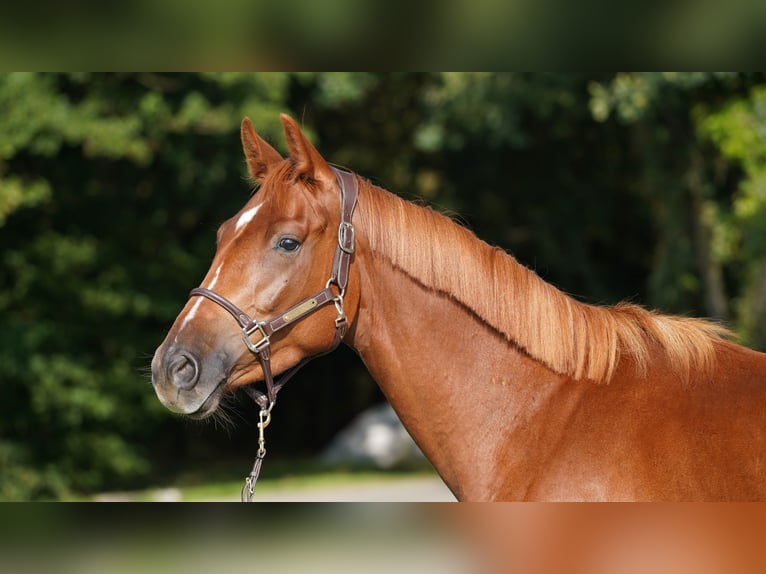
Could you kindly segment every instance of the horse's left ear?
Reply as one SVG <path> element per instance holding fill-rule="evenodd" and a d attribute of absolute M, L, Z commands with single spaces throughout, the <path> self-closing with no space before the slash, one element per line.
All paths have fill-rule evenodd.
<path fill-rule="evenodd" d="M 272 147 L 256 133 L 249 118 L 245 117 L 242 122 L 241 127 L 241 139 L 249 173 L 253 180 L 260 183 L 265 178 L 270 166 L 283 160 L 282 156 Z"/>
<path fill-rule="evenodd" d="M 286 114 L 281 114 L 280 118 L 283 125 L 290 157 L 294 162 L 296 175 L 308 179 L 323 180 L 327 183 L 335 182 L 335 177 L 329 165 L 305 136 L 296 122 Z"/>

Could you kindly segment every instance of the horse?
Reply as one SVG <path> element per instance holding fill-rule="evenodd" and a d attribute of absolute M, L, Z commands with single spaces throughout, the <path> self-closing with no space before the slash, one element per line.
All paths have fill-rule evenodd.
<path fill-rule="evenodd" d="M 508 254 L 432 208 L 411 203 L 357 175 L 329 165 L 290 116 L 281 115 L 289 154 L 284 157 L 256 133 L 248 117 L 243 120 L 240 133 L 249 174 L 260 186 L 239 212 L 219 226 L 215 256 L 201 286 L 194 290 L 153 357 L 152 382 L 159 400 L 171 411 L 202 419 L 216 410 L 223 394 L 268 383 L 266 392 L 252 392 L 264 412 L 270 413 L 283 380 L 313 356 L 326 353 L 342 341 L 358 354 L 415 441 L 458 500 L 680 501 L 766 500 L 766 355 L 733 343 L 727 329 L 707 320 L 662 314 L 631 303 L 599 307 L 576 300 L 550 284 Z"/>

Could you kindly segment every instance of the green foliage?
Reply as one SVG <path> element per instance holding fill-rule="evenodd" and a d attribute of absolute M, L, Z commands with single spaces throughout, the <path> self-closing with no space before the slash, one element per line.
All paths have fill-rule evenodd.
<path fill-rule="evenodd" d="M 0 74 L 0 499 L 58 498 L 72 493 L 137 486 L 173 468 L 212 465 L 234 451 L 246 465 L 253 448 L 252 406 L 239 405 L 244 420 L 227 434 L 210 426 L 192 425 L 166 412 L 153 395 L 146 372 L 152 354 L 213 257 L 216 227 L 244 204 L 248 190 L 238 137 L 239 122 L 247 114 L 264 137 L 284 151 L 279 112 L 292 112 L 331 161 L 348 166 L 388 188 L 457 213 L 480 236 L 509 250 L 551 282 L 592 302 L 615 302 L 626 297 L 668 311 L 728 318 L 751 344 L 766 349 L 766 89 L 763 75 L 722 73 L 584 74 L 400 73 Z M 351 353 L 340 351 L 313 364 L 286 389 L 273 425 L 270 448 L 283 455 L 312 453 L 363 407 L 382 398 Z"/>
<path fill-rule="evenodd" d="M 728 101 L 716 111 L 698 110 L 698 127 L 701 134 L 711 140 L 721 152 L 722 156 L 742 172 L 736 191 L 728 199 L 727 209 L 716 213 L 715 222 L 719 242 L 722 246 L 716 253 L 721 260 L 730 265 L 736 265 L 739 271 L 740 292 L 737 302 L 740 333 L 748 343 L 766 349 L 766 87 L 759 85 L 754 87 L 747 93 Z"/>
<path fill-rule="evenodd" d="M 274 133 L 287 88 L 284 76 L 222 75 L 189 76 L 8 74 L 0 78 L 0 211 L 2 254 L 0 356 L 0 378 L 3 382 L 0 431 L 4 472 L 0 481 L 0 498 L 57 497 L 70 488 L 89 490 L 131 481 L 149 470 L 146 446 L 165 418 L 141 372 L 176 312 L 184 292 L 197 283 L 212 252 L 211 231 L 241 203 L 242 175 L 236 134 L 242 114 L 267 117 Z M 217 194 L 228 187 L 236 192 L 221 200 Z"/>

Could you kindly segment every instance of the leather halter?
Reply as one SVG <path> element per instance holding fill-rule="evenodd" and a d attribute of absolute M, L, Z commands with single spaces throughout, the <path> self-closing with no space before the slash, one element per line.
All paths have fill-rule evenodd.
<path fill-rule="evenodd" d="M 259 321 L 251 317 L 229 300 L 209 289 L 201 287 L 190 290 L 189 297 L 202 296 L 216 303 L 233 316 L 242 329 L 243 340 L 248 349 L 258 357 L 262 367 L 266 389 L 266 394 L 252 386 L 247 386 L 246 390 L 263 411 L 271 411 L 275 403 L 277 393 L 296 372 L 313 358 L 331 352 L 339 345 L 346 333 L 348 326 L 348 321 L 343 308 L 344 298 L 349 276 L 349 267 L 355 248 L 355 235 L 352 219 L 358 196 L 358 180 L 350 173 L 330 166 L 337 178 L 341 193 L 341 220 L 338 231 L 338 240 L 331 275 L 324 289 L 294 305 L 282 313 L 266 321 Z M 330 303 L 334 304 L 338 315 L 335 321 L 336 332 L 332 346 L 325 352 L 313 357 L 308 357 L 286 371 L 275 381 L 271 367 L 271 337 L 281 330 L 309 316 Z M 257 332 L 261 339 L 254 343 L 249 337 Z M 335 285 L 340 292 L 336 293 L 331 285 Z"/>

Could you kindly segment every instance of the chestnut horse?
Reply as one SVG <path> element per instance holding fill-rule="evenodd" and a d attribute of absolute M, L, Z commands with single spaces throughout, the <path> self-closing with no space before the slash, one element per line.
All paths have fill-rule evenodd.
<path fill-rule="evenodd" d="M 153 384 L 161 402 L 173 411 L 201 418 L 214 412 L 222 394 L 265 380 L 272 381 L 266 394 L 255 393 L 262 407 L 270 409 L 279 386 L 270 373 L 289 373 L 307 359 L 328 351 L 341 340 L 358 353 L 418 445 L 459 500 L 766 500 L 766 356 L 727 341 L 725 329 L 704 320 L 661 315 L 631 304 L 603 307 L 580 303 L 548 284 L 501 249 L 485 244 L 466 229 L 433 210 L 409 203 L 357 176 L 330 167 L 290 117 L 281 116 L 290 157 L 284 158 L 257 134 L 246 117 L 240 132 L 250 175 L 261 187 L 238 213 L 219 228 L 217 250 L 206 277 L 180 313 L 153 360 Z"/>

